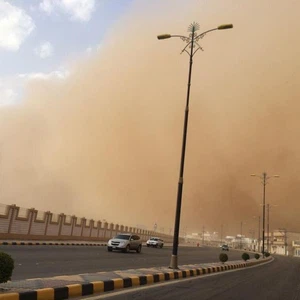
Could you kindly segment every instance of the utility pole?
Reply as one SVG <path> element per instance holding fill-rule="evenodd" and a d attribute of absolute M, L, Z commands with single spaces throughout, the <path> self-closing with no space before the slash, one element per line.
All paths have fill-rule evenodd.
<path fill-rule="evenodd" d="M 289 254 L 288 253 L 287 248 L 288 244 L 287 246 L 287 231 L 284 227 L 283 229 L 279 229 L 280 232 L 283 232 L 284 238 L 284 243 L 285 255 Z"/>
<path fill-rule="evenodd" d="M 262 254 L 264 258 L 265 256 L 265 208 L 266 188 L 267 180 L 271 178 L 272 177 L 279 177 L 279 175 L 268 176 L 266 172 L 263 172 L 261 177 L 255 174 L 251 174 L 251 176 L 259 177 L 262 181 L 263 187 L 263 220 L 262 237 Z"/>
<path fill-rule="evenodd" d="M 223 235 L 223 223 L 221 226 L 221 243 L 222 245 Z"/>
<path fill-rule="evenodd" d="M 260 216 L 258 216 L 259 220 L 258 235 L 258 250 L 260 253 L 260 224 L 261 220 Z"/>
<path fill-rule="evenodd" d="M 240 249 L 242 249 L 242 235 L 243 227 L 243 223 L 241 220 L 241 229 L 240 233 L 241 231 L 240 244 Z"/>
<path fill-rule="evenodd" d="M 270 228 L 270 210 L 273 206 L 274 207 L 279 205 L 270 204 L 267 204 L 267 223 L 268 237 L 268 241 L 267 239 L 268 243 L 267 246 L 268 252 L 270 252 L 272 245 L 272 238 L 270 242 L 269 243 L 269 238 L 270 240 L 272 233 L 271 235 Z"/>
<path fill-rule="evenodd" d="M 270 246 L 270 234 L 269 221 L 270 205 L 268 202 L 267 207 L 267 250 L 270 254 L 269 244 Z"/>
<path fill-rule="evenodd" d="M 267 181 L 267 174 L 265 171 L 263 174 L 263 228 L 262 232 L 263 238 L 263 242 L 262 249 L 263 257 L 265 257 L 265 193 Z"/>
<path fill-rule="evenodd" d="M 260 216 L 254 216 L 252 217 L 256 219 L 257 217 L 258 219 L 258 228 L 257 243 L 257 251 L 260 252 L 260 239 L 261 241 L 260 234 L 260 226 L 261 228 L 260 223 L 261 219 Z"/>
<path fill-rule="evenodd" d="M 285 229 L 284 231 L 285 237 L 284 241 L 285 239 L 285 255 L 287 255 L 288 254 L 287 249 L 288 245 L 287 244 L 287 230 Z"/>

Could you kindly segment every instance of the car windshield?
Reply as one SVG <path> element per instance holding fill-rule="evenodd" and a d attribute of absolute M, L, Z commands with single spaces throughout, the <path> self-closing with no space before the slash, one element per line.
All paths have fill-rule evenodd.
<path fill-rule="evenodd" d="M 150 240 L 157 241 L 158 241 L 158 238 L 150 238 Z"/>
<path fill-rule="evenodd" d="M 118 239 L 129 240 L 130 236 L 131 235 L 124 235 L 120 234 L 116 236 L 113 238 Z"/>

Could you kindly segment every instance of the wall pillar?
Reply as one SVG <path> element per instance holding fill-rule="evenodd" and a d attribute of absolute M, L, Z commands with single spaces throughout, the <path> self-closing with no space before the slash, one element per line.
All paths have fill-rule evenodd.
<path fill-rule="evenodd" d="M 11 231 L 12 224 L 15 217 L 15 212 L 17 208 L 18 207 L 14 204 L 12 204 L 11 206 L 10 204 L 8 211 L 8 216 L 10 212 L 11 214 L 9 223 L 8 232 L 9 234 Z"/>
<path fill-rule="evenodd" d="M 106 221 L 104 224 L 104 237 L 106 240 L 107 236 L 106 238 L 106 233 L 108 229 L 108 224 Z"/>
<path fill-rule="evenodd" d="M 28 230 L 27 235 L 30 235 L 31 230 L 34 217 L 37 213 L 37 210 L 33 209 L 35 208 L 30 208 L 32 209 L 29 209 L 29 213 L 30 215 L 29 219 L 30 221 Z"/>
<path fill-rule="evenodd" d="M 112 222 L 110 225 L 109 231 L 110 229 L 110 238 L 112 238 L 112 233 L 114 228 L 114 224 Z"/>
<path fill-rule="evenodd" d="M 92 218 L 90 221 L 90 228 L 89 237 L 91 237 L 93 226 L 94 228 L 94 221 Z"/>
<path fill-rule="evenodd" d="M 98 221 L 97 224 L 97 238 L 99 238 L 100 229 L 102 224 L 101 221 Z"/>
<path fill-rule="evenodd" d="M 47 211 L 45 214 L 45 220 L 46 224 L 45 229 L 44 236 L 47 236 L 47 232 L 49 221 L 50 223 L 50 218 L 52 214 L 50 211 Z"/>
<path fill-rule="evenodd" d="M 77 216 L 73 215 L 71 217 L 71 227 L 72 225 L 71 230 L 71 236 L 73 236 L 73 234 L 74 226 L 76 221 L 76 217 Z"/>
<path fill-rule="evenodd" d="M 83 234 L 83 230 L 86 224 L 86 218 L 82 218 L 81 221 L 81 235 L 80 235 L 82 238 Z"/>
<path fill-rule="evenodd" d="M 62 226 L 65 221 L 66 215 L 62 213 L 62 214 L 59 215 L 59 227 L 58 236 L 61 236 Z"/>

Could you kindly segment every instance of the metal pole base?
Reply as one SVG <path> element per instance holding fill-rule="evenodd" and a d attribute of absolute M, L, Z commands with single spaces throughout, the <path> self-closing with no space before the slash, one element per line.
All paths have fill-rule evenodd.
<path fill-rule="evenodd" d="M 178 259 L 177 255 L 172 255 L 171 258 L 171 260 L 169 268 L 172 269 L 179 269 L 178 266 Z"/>

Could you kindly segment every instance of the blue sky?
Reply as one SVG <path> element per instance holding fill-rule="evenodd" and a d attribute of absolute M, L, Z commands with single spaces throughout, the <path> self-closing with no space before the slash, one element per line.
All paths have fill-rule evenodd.
<path fill-rule="evenodd" d="M 32 78 L 41 78 L 45 79 L 54 78 L 62 79 L 69 75 L 66 64 L 71 57 L 87 56 L 89 52 L 96 51 L 100 47 L 106 32 L 126 11 L 133 0 L 16 0 L 0 0 L 0 106 L 14 104 L 21 99 L 26 81 Z"/>

